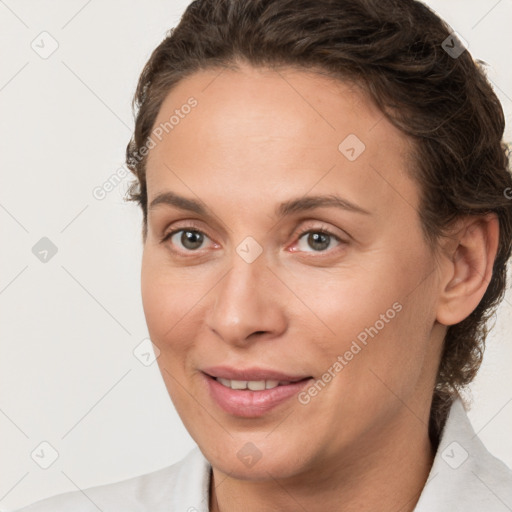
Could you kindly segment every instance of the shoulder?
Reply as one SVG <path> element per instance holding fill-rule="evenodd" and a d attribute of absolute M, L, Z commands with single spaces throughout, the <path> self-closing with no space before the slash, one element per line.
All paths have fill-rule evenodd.
<path fill-rule="evenodd" d="M 471 424 L 461 399 L 457 399 L 452 406 L 430 474 L 415 511 L 420 512 L 445 509 L 462 510 L 469 512 L 479 512 L 483 510 L 487 512 L 504 512 L 512 510 L 512 470 L 504 463 L 489 452 L 477 436 Z"/>
<path fill-rule="evenodd" d="M 174 464 L 156 471 L 113 483 L 65 493 L 50 497 L 18 510 L 17 512 L 99 512 L 120 512 L 142 511 L 163 512 L 195 510 L 196 512 L 207 511 L 210 465 L 196 446 L 185 458 Z"/>

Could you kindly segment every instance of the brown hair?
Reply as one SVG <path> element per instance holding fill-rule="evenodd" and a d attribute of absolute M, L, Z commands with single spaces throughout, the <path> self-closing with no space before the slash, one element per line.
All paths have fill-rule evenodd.
<path fill-rule="evenodd" d="M 433 395 L 429 429 L 432 441 L 437 444 L 448 410 L 459 390 L 472 381 L 480 366 L 488 330 L 487 322 L 503 297 L 506 286 L 506 265 L 511 253 L 512 237 L 512 178 L 508 168 L 508 155 L 503 143 L 504 115 L 500 104 L 481 68 L 450 34 L 450 28 L 422 3 L 412 0 L 196 0 L 189 5 L 179 23 L 153 52 L 140 77 L 133 102 L 136 115 L 134 134 L 126 149 L 127 165 L 137 178 L 128 192 L 128 199 L 138 202 L 143 212 L 143 237 L 147 229 L 147 194 L 145 176 L 146 155 L 141 150 L 147 142 L 163 100 L 177 82 L 201 69 L 235 67 L 238 62 L 267 67 L 292 67 L 308 71 L 315 70 L 341 80 L 351 80 L 362 87 L 390 120 L 414 141 L 416 166 L 410 171 L 421 190 L 420 216 L 425 237 L 431 248 L 459 216 L 496 212 L 500 225 L 499 245 L 491 280 L 482 301 L 466 319 L 448 328 Z M 449 52 L 450 48 L 462 50 L 460 56 Z"/>

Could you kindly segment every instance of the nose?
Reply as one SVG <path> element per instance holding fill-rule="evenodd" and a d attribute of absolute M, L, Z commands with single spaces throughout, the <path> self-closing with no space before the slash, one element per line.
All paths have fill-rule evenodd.
<path fill-rule="evenodd" d="M 211 331 L 227 343 L 237 346 L 245 346 L 256 340 L 274 338 L 285 332 L 287 325 L 285 306 L 284 286 L 268 266 L 263 254 L 251 263 L 247 263 L 235 253 L 233 259 L 231 268 L 217 284 L 212 291 L 213 303 L 208 310 L 206 322 Z"/>

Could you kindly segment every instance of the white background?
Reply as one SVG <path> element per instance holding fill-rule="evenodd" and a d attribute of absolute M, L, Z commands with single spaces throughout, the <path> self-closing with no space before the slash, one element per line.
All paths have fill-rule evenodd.
<path fill-rule="evenodd" d="M 139 73 L 151 52 L 177 22 L 188 1 L 153 0 L 145 2 L 83 0 L 53 1 L 1 0 L 0 5 L 0 37 L 3 51 L 0 73 L 1 153 L 0 221 L 1 225 L 0 324 L 1 334 L 0 385 L 0 508 L 13 509 L 57 493 L 112 482 L 155 470 L 180 460 L 194 445 L 171 404 L 156 364 L 146 367 L 131 352 L 147 335 L 139 289 L 141 247 L 139 211 L 135 205 L 123 201 L 127 178 L 101 202 L 91 195 L 94 188 L 101 185 L 124 163 L 124 152 L 133 124 L 130 104 Z M 512 342 L 512 294 L 509 290 L 488 345 L 484 365 L 472 388 L 474 404 L 469 417 L 490 450 L 512 467 Z M 473 55 L 489 64 L 489 75 L 507 114 L 507 140 L 511 141 L 512 73 L 510 64 L 512 0 L 432 0 L 428 2 L 468 43 Z M 29 455 L 44 440 L 57 449 L 58 459 L 46 470 L 39 467 Z M 30 45 L 45 30 L 60 44 L 56 52 L 43 60 Z M 46 236 L 58 247 L 58 253 L 45 264 L 35 257 L 31 247 Z"/>

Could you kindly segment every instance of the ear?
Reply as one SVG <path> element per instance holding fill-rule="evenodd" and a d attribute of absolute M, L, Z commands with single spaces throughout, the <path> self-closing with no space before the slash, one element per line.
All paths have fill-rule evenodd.
<path fill-rule="evenodd" d="M 438 303 L 436 320 L 440 323 L 447 326 L 457 324 L 469 316 L 479 304 L 486 290 L 491 279 L 499 240 L 499 222 L 496 214 L 491 213 L 483 216 L 470 216 L 459 219 L 444 253 L 444 257 L 441 267 L 441 288 Z"/>

